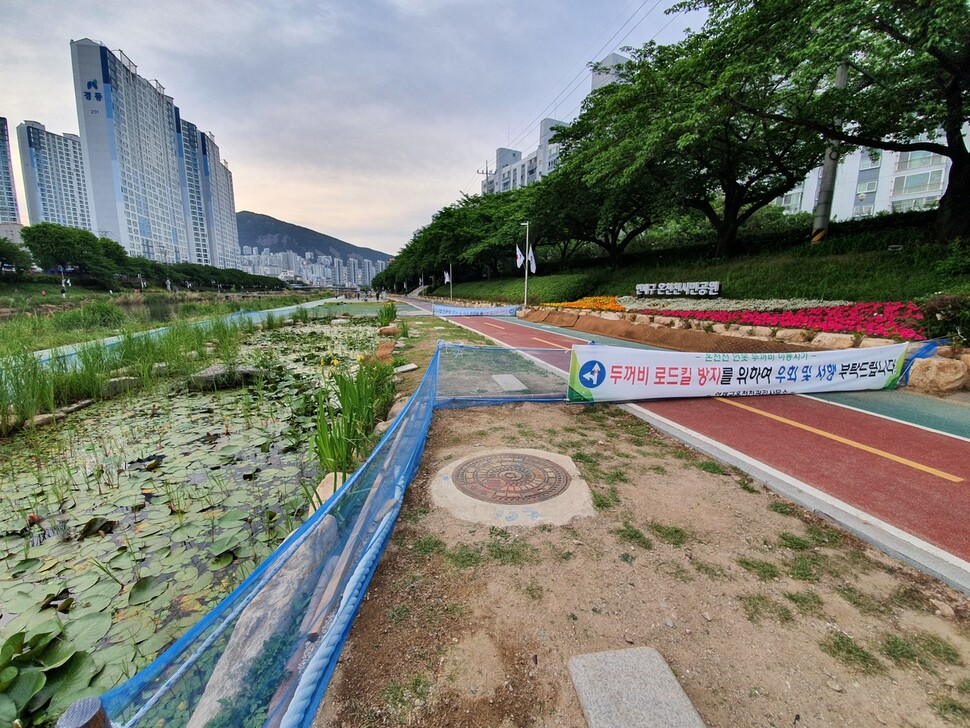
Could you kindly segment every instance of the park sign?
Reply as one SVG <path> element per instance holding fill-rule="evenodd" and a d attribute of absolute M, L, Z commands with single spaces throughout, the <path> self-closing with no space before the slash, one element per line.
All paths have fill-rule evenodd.
<path fill-rule="evenodd" d="M 896 386 L 903 368 L 907 343 L 880 347 L 831 351 L 775 353 L 687 353 L 595 345 L 577 345 L 572 348 L 567 401 L 578 402 L 630 401 L 649 399 L 687 397 L 722 397 L 890 389 Z"/>
<path fill-rule="evenodd" d="M 635 288 L 637 297 L 684 296 L 707 297 L 714 298 L 720 296 L 720 281 L 701 281 L 699 282 L 669 282 L 637 284 Z"/>

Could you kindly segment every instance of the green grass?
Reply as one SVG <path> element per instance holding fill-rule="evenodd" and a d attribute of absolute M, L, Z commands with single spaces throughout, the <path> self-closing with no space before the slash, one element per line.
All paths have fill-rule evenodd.
<path fill-rule="evenodd" d="M 446 546 L 443 540 L 433 535 L 416 538 L 412 545 L 412 549 L 415 554 L 422 556 L 429 556 L 436 553 L 442 553 L 446 550 Z"/>
<path fill-rule="evenodd" d="M 491 542 L 486 547 L 487 552 L 490 559 L 502 565 L 521 565 L 529 562 L 535 559 L 537 552 L 534 546 L 521 542 Z"/>
<path fill-rule="evenodd" d="M 764 595 L 739 595 L 738 598 L 747 617 L 751 622 L 756 623 L 763 617 L 767 617 L 782 623 L 788 623 L 794 620 L 793 612 L 785 606 Z"/>
<path fill-rule="evenodd" d="M 809 540 L 816 545 L 820 546 L 837 547 L 841 545 L 843 541 L 841 534 L 835 530 L 827 526 L 813 524 L 808 526 L 807 533 Z"/>
<path fill-rule="evenodd" d="M 970 695 L 970 679 L 965 679 L 956 685 L 956 689 L 960 694 L 965 695 Z"/>
<path fill-rule="evenodd" d="M 851 637 L 842 632 L 833 632 L 819 644 L 822 650 L 840 662 L 848 668 L 867 675 L 875 675 L 885 671 L 884 665 L 870 652 L 856 643 Z"/>
<path fill-rule="evenodd" d="M 595 509 L 600 511 L 612 509 L 620 504 L 620 498 L 617 490 L 615 486 L 610 486 L 606 493 L 596 490 L 591 490 L 592 501 Z"/>
<path fill-rule="evenodd" d="M 475 567 L 481 565 L 485 560 L 480 547 L 471 546 L 462 544 L 446 552 L 445 555 L 448 561 L 456 568 L 462 569 Z"/>
<path fill-rule="evenodd" d="M 697 462 L 696 466 L 703 471 L 709 473 L 717 475 L 727 475 L 728 472 L 723 465 L 711 460 Z"/>
<path fill-rule="evenodd" d="M 530 582 L 523 590 L 526 596 L 533 601 L 538 601 L 542 599 L 544 592 L 542 585 L 535 582 Z"/>
<path fill-rule="evenodd" d="M 811 547 L 811 543 L 807 540 L 788 532 L 783 532 L 779 534 L 778 540 L 781 546 L 788 549 L 800 551 L 809 549 Z"/>
<path fill-rule="evenodd" d="M 761 580 L 766 581 L 780 577 L 780 573 L 777 567 L 770 562 L 762 560 L 743 558 L 737 559 L 738 565 L 753 574 Z"/>
<path fill-rule="evenodd" d="M 675 526 L 669 526 L 655 522 L 651 522 L 648 527 L 653 534 L 662 541 L 673 546 L 683 546 L 689 539 L 689 534 L 685 529 Z"/>
<path fill-rule="evenodd" d="M 392 623 L 399 624 L 408 619 L 411 615 L 411 609 L 406 605 L 393 605 L 389 612 L 389 618 Z"/>
<path fill-rule="evenodd" d="M 811 553 L 813 554 L 800 554 L 790 561 L 787 566 L 787 573 L 792 579 L 809 582 L 818 582 L 829 569 L 830 564 L 828 560 L 824 555 Z"/>
<path fill-rule="evenodd" d="M 822 617 L 823 600 L 817 593 L 809 591 L 804 591 L 800 592 L 786 592 L 784 595 L 802 614 L 811 616 Z"/>
<path fill-rule="evenodd" d="M 783 515 L 796 515 L 797 511 L 796 506 L 777 499 L 774 499 L 769 502 L 768 507 L 769 510 Z"/>
<path fill-rule="evenodd" d="M 958 721 L 965 724 L 970 721 L 970 709 L 962 703 L 951 698 L 945 698 L 934 702 L 931 704 L 935 712 L 943 719 L 951 722 Z"/>
<path fill-rule="evenodd" d="M 623 526 L 614 532 L 622 541 L 633 544 L 647 550 L 653 549 L 653 543 L 642 531 L 626 521 Z"/>
<path fill-rule="evenodd" d="M 689 561 L 697 571 L 715 581 L 726 580 L 729 578 L 728 572 L 721 566 L 704 561 L 695 557 Z"/>
<path fill-rule="evenodd" d="M 848 584 L 836 586 L 835 590 L 840 596 L 857 609 L 860 613 L 871 616 L 887 616 L 893 614 L 893 610 L 887 603 L 876 598 Z"/>

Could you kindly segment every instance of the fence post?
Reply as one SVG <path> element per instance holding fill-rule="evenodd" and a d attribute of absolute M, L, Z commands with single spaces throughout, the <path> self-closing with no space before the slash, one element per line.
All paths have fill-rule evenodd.
<path fill-rule="evenodd" d="M 111 728 L 111 724 L 104 710 L 98 697 L 87 697 L 74 702 L 58 720 L 55 728 Z"/>

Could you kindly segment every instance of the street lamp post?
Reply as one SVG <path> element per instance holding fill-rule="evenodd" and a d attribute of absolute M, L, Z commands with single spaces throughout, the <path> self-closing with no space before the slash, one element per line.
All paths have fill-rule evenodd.
<path fill-rule="evenodd" d="M 528 220 L 519 224 L 526 227 L 526 258 L 524 263 L 525 273 L 524 298 L 524 306 L 528 306 L 528 285 L 529 263 L 530 246 L 529 241 L 529 228 L 530 224 Z"/>

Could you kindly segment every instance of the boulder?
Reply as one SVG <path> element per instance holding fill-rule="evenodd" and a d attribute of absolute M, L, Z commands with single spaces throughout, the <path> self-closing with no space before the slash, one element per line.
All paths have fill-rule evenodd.
<path fill-rule="evenodd" d="M 852 348 L 855 346 L 856 340 L 854 336 L 849 334 L 843 334 L 822 332 L 816 335 L 811 342 L 811 346 L 816 348 L 830 350 L 839 350 Z"/>
<path fill-rule="evenodd" d="M 235 388 L 252 384 L 258 379 L 268 377 L 270 372 L 252 367 L 244 366 L 230 368 L 221 363 L 216 363 L 192 376 L 189 380 L 188 387 L 191 391 L 212 391 L 220 389 Z"/>
<path fill-rule="evenodd" d="M 769 339 L 772 335 L 772 331 L 770 327 L 762 326 L 753 326 L 751 329 L 751 335 L 757 338 L 762 339 Z"/>
<path fill-rule="evenodd" d="M 800 343 L 808 341 L 811 338 L 806 330 L 800 329 L 787 329 L 783 328 L 777 330 L 775 333 L 775 338 L 784 341 L 795 343 Z"/>
<path fill-rule="evenodd" d="M 962 388 L 970 378 L 967 364 L 960 360 L 937 357 L 916 359 L 910 370 L 908 386 L 921 391 L 938 394 L 955 391 Z"/>
<path fill-rule="evenodd" d="M 103 389 L 104 396 L 110 398 L 118 396 L 123 393 L 138 386 L 139 379 L 131 376 L 122 376 L 109 379 L 105 382 Z"/>
<path fill-rule="evenodd" d="M 859 344 L 859 348 L 873 348 L 892 345 L 898 343 L 890 339 L 866 337 L 861 340 Z"/>

